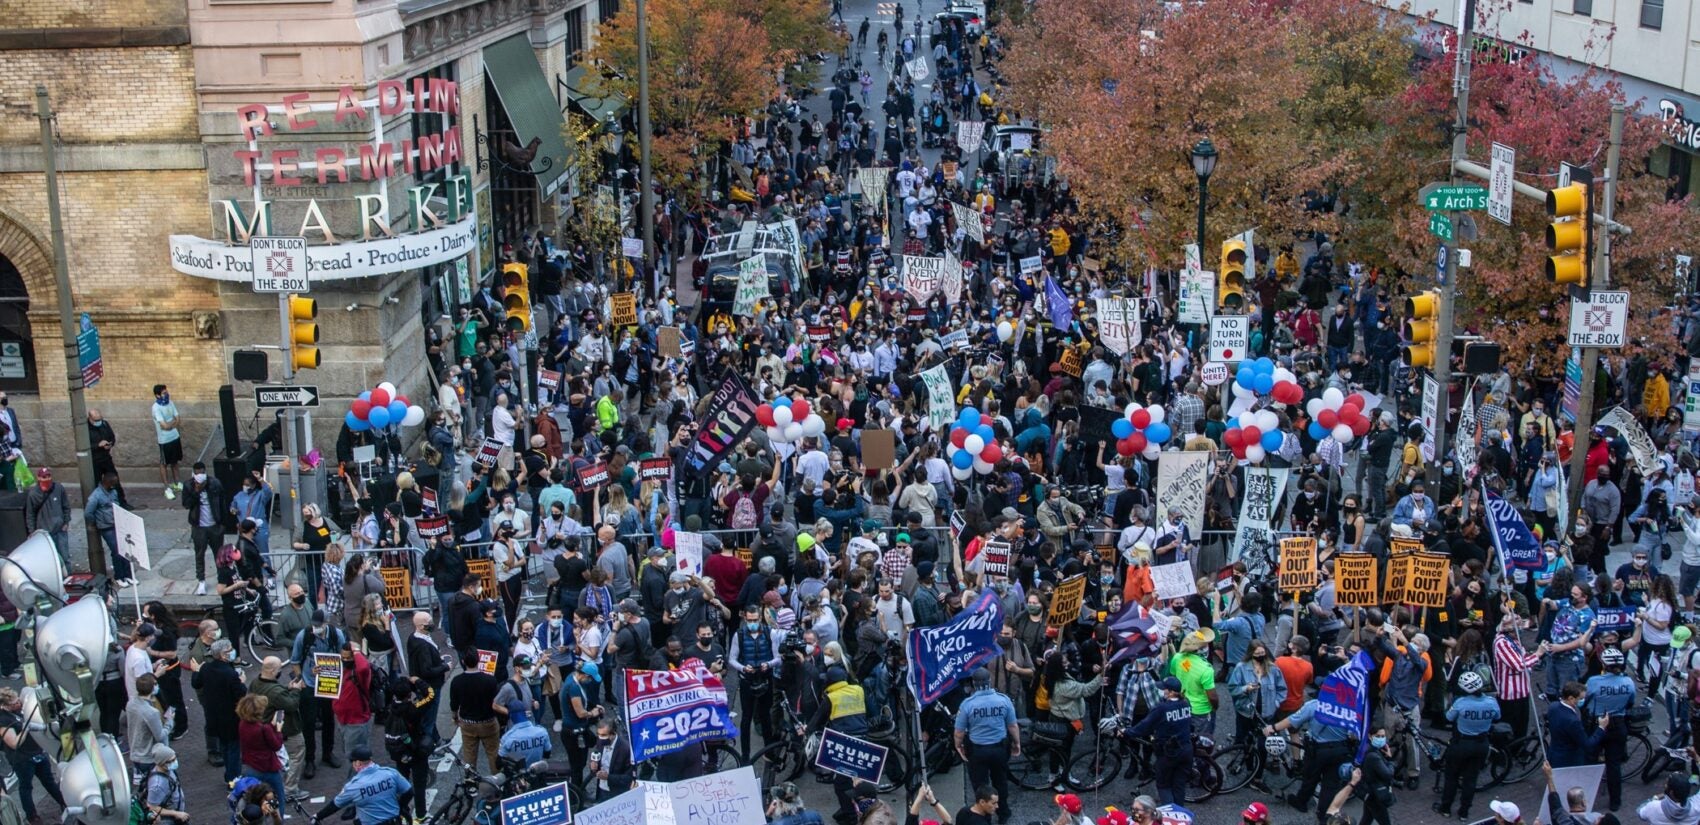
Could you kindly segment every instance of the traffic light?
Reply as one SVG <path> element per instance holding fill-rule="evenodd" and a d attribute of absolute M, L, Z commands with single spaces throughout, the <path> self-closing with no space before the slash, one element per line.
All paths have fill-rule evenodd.
<path fill-rule="evenodd" d="M 316 300 L 305 296 L 292 294 L 288 298 L 291 353 L 291 365 L 294 370 L 315 369 L 321 365 L 321 354 L 316 345 L 319 340 L 319 327 L 316 322 L 317 312 Z"/>
<path fill-rule="evenodd" d="M 1403 336 L 1406 342 L 1403 348 L 1402 359 L 1405 365 L 1412 367 L 1434 367 L 1437 355 L 1436 328 L 1438 319 L 1439 301 L 1438 293 L 1433 290 L 1406 297 Z"/>
<path fill-rule="evenodd" d="M 1557 284 L 1584 287 L 1589 283 L 1588 248 L 1588 222 L 1591 198 L 1590 185 L 1586 182 L 1575 182 L 1576 170 L 1572 169 L 1572 183 L 1547 192 L 1546 203 L 1548 213 L 1555 219 L 1546 229 L 1545 238 L 1550 254 L 1544 268 L 1547 279 Z"/>
<path fill-rule="evenodd" d="M 1218 271 L 1218 283 L 1217 298 L 1219 308 L 1236 311 L 1244 308 L 1247 301 L 1245 290 L 1246 278 L 1247 247 L 1244 241 L 1236 238 L 1222 243 L 1221 264 Z"/>
<path fill-rule="evenodd" d="M 507 327 L 510 331 L 523 333 L 529 329 L 531 324 L 531 310 L 527 266 L 520 263 L 509 263 L 502 266 L 503 276 L 504 302 Z"/>

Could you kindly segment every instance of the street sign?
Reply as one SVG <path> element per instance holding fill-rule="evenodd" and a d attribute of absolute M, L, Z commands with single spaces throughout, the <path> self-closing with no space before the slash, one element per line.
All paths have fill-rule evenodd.
<path fill-rule="evenodd" d="M 84 388 L 94 388 L 104 376 L 104 369 L 98 330 L 87 313 L 81 313 L 77 341 L 79 364 Z"/>
<path fill-rule="evenodd" d="M 1445 246 L 1441 246 L 1438 250 L 1436 262 L 1437 274 L 1437 284 L 1446 285 L 1447 277 L 1449 254 L 1449 248 Z"/>
<path fill-rule="evenodd" d="M 1590 347 L 1621 348 L 1624 343 L 1626 322 L 1629 312 L 1629 291 L 1593 291 L 1586 301 L 1572 297 L 1569 330 L 1569 345 L 1576 347 Z"/>
<path fill-rule="evenodd" d="M 250 244 L 252 259 L 252 290 L 258 293 L 305 293 L 309 291 L 307 246 L 305 237 L 251 237 Z"/>
<path fill-rule="evenodd" d="M 1421 190 L 1425 208 L 1430 211 L 1447 211 L 1480 210 L 1487 208 L 1489 193 L 1484 187 L 1473 184 L 1449 185 L 1431 184 Z"/>
<path fill-rule="evenodd" d="M 1210 334 L 1206 359 L 1209 362 L 1235 363 L 1247 357 L 1249 353 L 1249 317 L 1218 314 L 1210 318 Z"/>
<path fill-rule="evenodd" d="M 1429 215 L 1429 231 L 1436 236 L 1447 241 L 1452 241 L 1455 237 L 1452 221 L 1443 213 L 1436 212 Z"/>
<path fill-rule="evenodd" d="M 314 385 L 266 385 L 255 387 L 256 405 L 261 408 L 315 408 L 320 406 L 319 389 Z"/>
<path fill-rule="evenodd" d="M 1684 401 L 1684 429 L 1691 431 L 1700 431 L 1700 359 L 1690 359 L 1686 380 L 1686 393 Z"/>
<path fill-rule="evenodd" d="M 1425 461 L 1433 461 L 1435 453 L 1435 431 L 1438 420 L 1440 385 L 1432 375 L 1425 375 L 1422 395 L 1421 420 L 1425 435 L 1420 447 L 1420 451 Z"/>
<path fill-rule="evenodd" d="M 1510 225 L 1512 221 L 1512 203 L 1514 190 L 1515 149 L 1496 142 L 1492 146 L 1492 156 L 1490 174 L 1490 193 L 1488 207 L 1488 216 L 1506 225 Z"/>

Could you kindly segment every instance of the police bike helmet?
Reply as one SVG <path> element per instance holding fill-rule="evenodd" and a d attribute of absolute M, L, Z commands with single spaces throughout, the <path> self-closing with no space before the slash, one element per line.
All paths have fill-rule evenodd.
<path fill-rule="evenodd" d="M 1480 693 L 1484 687 L 1484 682 L 1480 674 L 1472 670 L 1466 670 L 1458 677 L 1458 687 L 1461 692 L 1472 695 Z"/>
<path fill-rule="evenodd" d="M 1600 654 L 1600 660 L 1603 667 L 1608 668 L 1620 668 L 1624 666 L 1626 662 L 1626 658 L 1624 652 L 1620 649 L 1613 647 L 1605 647 Z"/>

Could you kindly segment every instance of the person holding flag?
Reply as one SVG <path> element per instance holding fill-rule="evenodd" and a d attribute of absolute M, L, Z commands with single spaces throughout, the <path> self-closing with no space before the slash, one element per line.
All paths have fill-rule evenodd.
<path fill-rule="evenodd" d="M 1373 663 L 1369 652 L 1359 650 L 1346 665 L 1337 669 L 1324 679 L 1316 698 L 1308 700 L 1293 714 L 1263 729 L 1264 736 L 1270 736 L 1303 725 L 1309 746 L 1305 751 L 1300 784 L 1288 802 L 1300 811 L 1307 811 L 1313 794 L 1318 800 L 1317 822 L 1326 822 L 1328 804 L 1344 783 L 1338 767 L 1355 761 L 1353 756 L 1360 751 L 1354 740 L 1363 741 L 1367 715 L 1367 680 Z"/>

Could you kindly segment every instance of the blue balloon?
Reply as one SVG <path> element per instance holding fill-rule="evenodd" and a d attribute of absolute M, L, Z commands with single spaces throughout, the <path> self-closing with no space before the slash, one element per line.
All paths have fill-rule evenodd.
<path fill-rule="evenodd" d="M 407 415 L 407 406 L 399 400 L 392 400 L 388 406 L 389 415 L 391 420 L 398 422 Z"/>
<path fill-rule="evenodd" d="M 1112 434 L 1117 440 L 1126 438 L 1133 433 L 1134 429 L 1132 422 L 1128 419 L 1124 417 L 1113 420 L 1111 427 Z"/>
<path fill-rule="evenodd" d="M 791 406 L 792 402 L 790 398 L 785 396 L 779 396 L 772 401 L 770 406 L 777 407 L 781 407 L 781 406 L 789 408 Z"/>
<path fill-rule="evenodd" d="M 367 422 L 358 418 L 352 411 L 348 411 L 345 415 L 345 423 L 351 431 L 358 432 L 366 430 L 369 426 Z"/>
<path fill-rule="evenodd" d="M 1255 380 L 1257 373 L 1253 370 L 1241 370 L 1235 377 L 1235 384 L 1246 389 L 1253 389 Z"/>
<path fill-rule="evenodd" d="M 366 401 L 370 401 L 371 393 L 368 389 L 368 391 L 363 391 L 357 396 L 359 400 Z"/>
<path fill-rule="evenodd" d="M 1272 374 L 1274 367 L 1272 360 L 1267 357 L 1260 357 L 1255 362 L 1259 371 L 1266 374 Z"/>
<path fill-rule="evenodd" d="M 1274 380 L 1271 374 L 1259 374 L 1254 382 L 1253 389 L 1260 395 L 1268 394 L 1272 391 L 1274 384 Z"/>
<path fill-rule="evenodd" d="M 951 456 L 951 463 L 955 468 L 964 470 L 969 469 L 973 466 L 974 456 L 969 453 L 966 449 L 959 449 Z"/>
<path fill-rule="evenodd" d="M 1280 449 L 1284 441 L 1284 435 L 1279 431 L 1271 431 L 1262 434 L 1260 443 L 1266 452 L 1273 452 Z"/>
<path fill-rule="evenodd" d="M 1239 420 L 1236 415 L 1227 419 L 1226 424 L 1226 429 L 1238 429 L 1240 426 Z"/>
<path fill-rule="evenodd" d="M 981 422 L 981 416 L 978 411 L 971 407 L 965 408 L 959 413 L 958 424 L 965 429 L 972 430 L 979 426 Z"/>
<path fill-rule="evenodd" d="M 973 429 L 973 434 L 980 436 L 983 442 L 988 444 L 993 443 L 996 439 L 994 430 L 988 423 L 982 423 Z"/>
<path fill-rule="evenodd" d="M 1168 423 L 1164 422 L 1156 422 L 1148 426 L 1145 430 L 1145 434 L 1149 442 L 1159 444 L 1164 444 L 1171 438 L 1172 432 Z"/>
<path fill-rule="evenodd" d="M 1319 441 L 1323 439 L 1328 438 L 1331 434 L 1329 430 L 1321 426 L 1318 422 L 1313 421 L 1308 424 L 1307 430 L 1308 434 L 1315 440 Z"/>
<path fill-rule="evenodd" d="M 381 429 L 387 426 L 390 422 L 390 413 L 388 407 L 378 407 L 374 406 L 368 413 L 367 423 L 374 428 Z"/>

